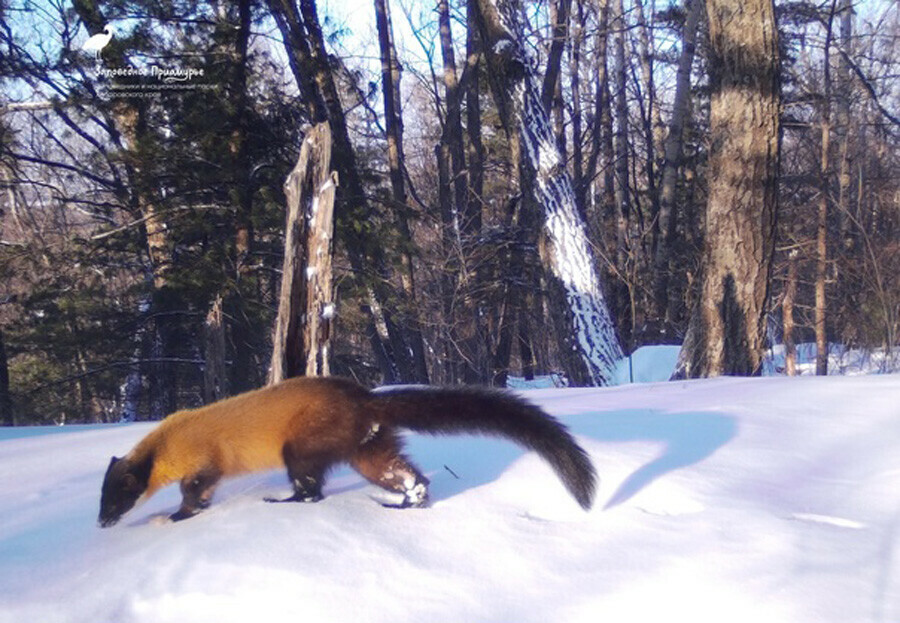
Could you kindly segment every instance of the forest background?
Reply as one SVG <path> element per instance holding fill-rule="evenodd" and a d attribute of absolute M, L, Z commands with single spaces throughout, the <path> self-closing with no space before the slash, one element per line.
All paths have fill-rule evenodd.
<path fill-rule="evenodd" d="M 509 131 L 483 40 L 484 24 L 475 2 L 374 0 L 372 4 L 239 0 L 235 2 L 0 0 L 0 413 L 4 424 L 157 419 L 172 411 L 260 386 L 267 380 L 286 242 L 284 182 L 314 121 L 327 117 L 335 137 L 334 168 L 339 171 L 334 254 L 335 301 L 330 350 L 331 370 L 369 385 L 413 382 L 505 384 L 508 375 L 559 375 L 578 382 L 570 351 L 572 330 L 559 322 L 541 213 L 520 167 L 520 145 Z M 711 175 L 711 66 L 716 58 L 704 3 L 636 0 L 523 0 L 521 42 L 537 63 L 533 69 L 622 352 L 684 340 L 701 292 Z M 884 1 L 777 2 L 780 148 L 777 206 L 763 315 L 768 344 L 812 342 L 891 351 L 900 340 L 900 7 Z M 81 46 L 109 23 L 114 32 L 99 61 Z M 170 82 L 138 73 L 154 66 L 181 78 Z M 209 379 L 214 354 L 226 364 L 219 378 Z M 110 75 L 114 68 L 133 68 L 138 75 Z"/>

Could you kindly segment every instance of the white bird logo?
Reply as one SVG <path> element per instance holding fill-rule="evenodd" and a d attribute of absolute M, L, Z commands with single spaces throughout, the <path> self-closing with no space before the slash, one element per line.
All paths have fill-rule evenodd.
<path fill-rule="evenodd" d="M 110 24 L 105 25 L 102 33 L 99 33 L 92 36 L 86 41 L 82 47 L 84 51 L 94 52 L 96 61 L 99 63 L 101 59 L 101 50 L 107 45 L 108 45 L 113 36 L 114 30 Z"/>

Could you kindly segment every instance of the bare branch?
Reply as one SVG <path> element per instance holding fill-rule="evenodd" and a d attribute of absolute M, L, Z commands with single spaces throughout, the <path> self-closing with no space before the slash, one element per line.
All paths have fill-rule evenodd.
<path fill-rule="evenodd" d="M 900 119 L 891 113 L 881 104 L 873 86 L 869 80 L 858 66 L 845 50 L 838 48 L 838 50 L 844 60 L 853 71 L 882 115 L 895 125 L 900 127 Z"/>

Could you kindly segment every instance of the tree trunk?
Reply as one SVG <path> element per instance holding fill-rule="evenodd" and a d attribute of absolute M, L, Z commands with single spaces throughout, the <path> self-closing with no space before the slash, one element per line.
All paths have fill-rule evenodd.
<path fill-rule="evenodd" d="M 547 111 L 551 111 L 551 104 L 559 83 L 561 70 L 561 61 L 567 39 L 568 29 L 568 22 L 571 0 L 556 0 L 551 4 L 552 40 L 541 90 L 541 101 Z"/>
<path fill-rule="evenodd" d="M 726 375 L 750 375 L 759 373 L 765 346 L 765 317 L 772 260 L 776 211 L 780 111 L 778 37 L 772 0 L 707 0 L 711 50 L 709 62 L 711 95 L 710 124 L 709 184 L 701 287 L 676 370 L 677 379 Z"/>
<path fill-rule="evenodd" d="M 676 223 L 673 212 L 675 207 L 677 176 L 683 156 L 683 140 L 685 120 L 688 114 L 691 89 L 690 81 L 695 49 L 696 36 L 704 0 L 686 0 L 689 4 L 683 32 L 682 49 L 677 71 L 673 110 L 664 147 L 665 153 L 659 199 L 658 234 L 654 260 L 653 283 L 654 310 L 662 334 L 668 334 L 673 318 L 671 299 L 668 292 L 670 273 L 670 258 Z"/>
<path fill-rule="evenodd" d="M 285 240 L 285 250 L 278 312 L 273 340 L 273 351 L 269 379 L 270 385 L 292 377 L 310 373 L 327 374 L 327 344 L 328 328 L 334 309 L 331 293 L 331 236 L 329 224 L 335 189 L 331 169 L 331 135 L 327 123 L 320 123 L 313 128 L 304 140 L 297 164 L 285 182 L 285 192 L 288 204 Z M 322 227 L 317 232 L 312 225 Z"/>
<path fill-rule="evenodd" d="M 573 383 L 603 385 L 610 383 L 614 365 L 622 354 L 600 287 L 584 224 L 578 213 L 571 180 L 558 152 L 546 110 L 541 101 L 536 70 L 527 49 L 521 43 L 525 41 L 520 4 L 515 1 L 478 0 L 479 24 L 495 84 L 494 91 L 503 124 L 508 134 L 517 133 L 521 140 L 520 170 L 523 178 L 532 179 L 534 198 L 543 211 L 545 236 L 551 284 L 562 309 L 568 330 L 558 335 L 561 353 L 576 352 L 581 360 L 567 371 Z"/>
<path fill-rule="evenodd" d="M 644 158 L 645 173 L 651 216 L 656 224 L 653 229 L 657 232 L 659 207 L 659 198 L 657 172 L 657 162 L 662 159 L 662 124 L 660 111 L 656 99 L 653 62 L 653 48 L 654 44 L 651 30 L 647 20 L 643 0 L 635 0 L 634 6 L 637 16 L 637 33 L 639 48 L 639 64 L 641 71 L 642 100 L 641 104 L 644 146 L 645 151 Z"/>
<path fill-rule="evenodd" d="M 551 119 L 555 137 L 561 160 L 566 163 L 567 157 L 567 144 L 565 130 L 565 116 L 561 75 L 561 63 L 568 39 L 568 20 L 571 0 L 556 0 L 550 3 L 550 20 L 553 25 L 551 44 L 541 92 L 541 100 Z"/>
<path fill-rule="evenodd" d="M 262 380 L 253 356 L 253 327 L 246 308 L 246 301 L 253 287 L 250 259 L 254 242 L 253 219 L 253 194 L 248 136 L 249 128 L 247 80 L 249 39 L 251 30 L 251 0 L 240 0 L 235 7 L 228 3 L 220 4 L 221 19 L 218 29 L 223 40 L 222 56 L 230 60 L 227 69 L 229 98 L 234 104 L 234 109 L 227 122 L 230 127 L 229 146 L 229 175 L 231 187 L 230 196 L 234 214 L 234 267 L 235 287 L 227 298 L 233 343 L 231 377 L 220 382 L 223 393 L 226 387 L 240 393 L 259 386 Z M 236 17 L 237 29 L 233 26 Z"/>
<path fill-rule="evenodd" d="M 142 419 L 139 413 L 140 401 L 143 390 L 143 376 L 141 366 L 142 355 L 149 350 L 147 346 L 148 336 L 148 321 L 147 314 L 151 307 L 150 295 L 146 295 L 138 304 L 138 326 L 132 338 L 133 347 L 131 360 L 126 377 L 119 388 L 121 408 L 119 416 L 119 420 L 123 422 L 133 422 Z"/>
<path fill-rule="evenodd" d="M 474 2 L 468 2 L 467 7 L 467 69 L 468 77 L 466 85 L 466 131 L 468 136 L 467 163 L 469 196 L 464 222 L 471 224 L 470 231 L 474 237 L 481 234 L 482 225 L 485 148 L 482 140 L 479 69 L 481 54 L 481 43 L 476 24 Z"/>
<path fill-rule="evenodd" d="M 485 149 L 482 138 L 480 94 L 482 63 L 482 48 L 476 20 L 474 2 L 468 2 L 466 8 L 467 30 L 466 44 L 467 50 L 465 92 L 466 100 L 466 131 L 468 138 L 466 155 L 468 187 L 468 199 L 463 220 L 467 224 L 464 240 L 472 252 L 475 262 L 472 302 L 475 331 L 468 351 L 475 353 L 479 382 L 490 383 L 492 379 L 492 344 L 488 326 L 491 306 L 480 293 L 491 279 L 490 271 L 478 255 L 483 228 Z"/>
<path fill-rule="evenodd" d="M 523 376 L 526 381 L 530 381 L 534 379 L 535 371 L 535 363 L 531 337 L 532 333 L 528 316 L 524 308 L 520 310 L 517 322 L 517 341 L 519 350 Z"/>
<path fill-rule="evenodd" d="M 838 90 L 837 107 L 837 130 L 840 153 L 840 162 L 838 176 L 838 216 L 840 223 L 840 238 L 846 249 L 852 253 L 855 246 L 855 238 L 851 233 L 853 229 L 850 213 L 851 158 L 850 153 L 850 120 L 852 91 L 851 70 L 846 58 L 842 53 L 837 69 Z M 841 0 L 838 9 L 840 21 L 839 26 L 840 39 L 839 46 L 843 53 L 850 55 L 853 38 L 853 9 L 851 0 Z"/>
<path fill-rule="evenodd" d="M 583 26 L 585 19 L 583 0 L 576 0 L 575 22 L 573 22 L 570 53 L 570 78 L 572 109 L 571 118 L 573 139 L 572 144 L 572 161 L 573 183 L 575 190 L 576 202 L 581 218 L 587 221 L 587 214 L 585 202 L 585 196 L 581 189 L 585 187 L 583 125 L 581 82 L 581 66 L 582 48 L 584 40 L 584 31 Z"/>
<path fill-rule="evenodd" d="M 610 122 L 608 87 L 607 54 L 609 11 L 609 0 L 599 0 L 597 11 L 598 26 L 595 47 L 595 106 L 590 131 L 590 150 L 584 172 L 584 180 L 581 187 L 575 187 L 578 204 L 585 206 L 585 213 L 589 215 L 588 222 L 603 220 L 587 211 L 587 194 L 591 193 L 591 205 L 594 197 L 593 186 L 601 154 L 605 151 L 605 138 L 607 123 Z M 611 187 L 611 169 L 607 166 L 603 166 L 603 192 L 604 198 Z M 601 212 L 605 212 L 605 206 Z"/>
<path fill-rule="evenodd" d="M 368 316 L 366 332 L 385 383 L 418 382 L 410 354 L 420 347 L 410 347 L 415 335 L 397 325 L 383 303 L 395 297 L 390 287 L 393 276 L 382 246 L 376 241 L 369 240 L 365 231 L 359 231 L 359 224 L 369 219 L 371 211 L 356 161 L 356 155 L 351 142 L 345 116 L 325 46 L 314 0 L 299 0 L 299 8 L 290 0 L 268 0 L 268 5 L 285 38 L 285 50 L 297 83 L 304 92 L 314 122 L 328 120 L 333 138 L 332 168 L 338 171 L 341 187 L 335 225 L 338 237 L 344 244 L 353 272 L 360 277 L 375 273 L 363 286 L 369 294 L 368 305 L 364 306 Z M 364 250 L 370 250 L 371 257 L 364 256 Z"/>
<path fill-rule="evenodd" d="M 14 426 L 15 422 L 9 385 L 9 378 L 8 363 L 2 329 L 0 329 L 0 424 L 10 426 Z"/>
<path fill-rule="evenodd" d="M 332 323 L 335 313 L 332 264 L 333 252 L 333 212 L 337 178 L 334 172 L 328 173 L 327 164 L 319 162 L 312 172 L 312 193 L 316 193 L 309 211 L 309 233 L 307 247 L 308 252 L 305 273 L 307 285 L 307 307 L 304 314 L 306 325 L 304 332 L 304 350 L 306 354 L 306 376 L 330 376 L 330 366 Z"/>
<path fill-rule="evenodd" d="M 443 235 L 445 257 L 448 263 L 445 275 L 445 318 L 450 360 L 453 370 L 451 378 L 471 383 L 480 379 L 470 348 L 474 345 L 475 328 L 471 318 L 472 301 L 468 294 L 472 286 L 468 269 L 470 246 L 464 232 L 469 230 L 470 225 L 464 221 L 467 212 L 468 192 L 465 170 L 461 100 L 453 44 L 449 0 L 438 0 L 437 6 L 441 55 L 443 67 L 444 99 L 446 112 L 441 137 L 439 170 L 440 174 Z"/>
<path fill-rule="evenodd" d="M 401 70 L 394 47 L 389 5 L 387 0 L 374 0 L 380 54 L 385 123 L 389 172 L 393 199 L 399 206 L 406 206 L 407 198 L 404 175 L 402 167 L 403 155 L 403 123 L 400 108 L 400 86 Z"/>
<path fill-rule="evenodd" d="M 789 254 L 788 272 L 782 305 L 783 325 L 783 337 L 785 352 L 785 373 L 789 376 L 796 376 L 796 346 L 794 332 L 794 306 L 797 284 L 797 250 L 792 250 Z"/>
<path fill-rule="evenodd" d="M 403 125 L 400 84 L 401 76 L 401 67 L 396 55 L 388 0 L 374 0 L 382 70 L 382 82 L 389 170 L 394 208 L 400 233 L 403 238 L 412 241 L 412 235 L 406 215 L 407 195 L 404 172 Z M 401 255 L 401 281 L 407 304 L 401 315 L 407 325 L 411 339 L 412 361 L 417 381 L 425 383 L 429 381 L 418 307 L 412 255 L 408 248 Z"/>
<path fill-rule="evenodd" d="M 822 185 L 818 202 L 817 217 L 815 288 L 815 302 L 814 323 L 816 346 L 816 375 L 827 375 L 828 365 L 827 308 L 826 287 L 828 259 L 827 254 L 828 206 L 828 181 L 829 169 L 830 125 L 827 114 L 823 112 L 821 123 L 821 152 L 820 173 Z"/>
<path fill-rule="evenodd" d="M 833 19 L 838 0 L 832 0 L 831 7 L 826 25 L 826 33 L 823 58 L 823 93 L 820 118 L 821 146 L 819 178 L 820 182 L 817 216 L 815 291 L 815 317 L 814 321 L 816 344 L 816 375 L 827 375 L 828 365 L 827 312 L 826 286 L 828 262 L 828 233 L 830 178 L 831 96 L 830 50 L 833 33 Z"/>
<path fill-rule="evenodd" d="M 314 60 L 303 19 L 299 13 L 296 0 L 267 0 L 267 5 L 281 33 L 289 65 L 294 76 L 305 108 L 306 115 L 312 122 L 319 122 L 328 118 L 324 99 L 316 79 L 318 69 Z"/>
<path fill-rule="evenodd" d="M 223 320 L 223 297 L 217 296 L 206 318 L 203 329 L 204 353 L 204 402 L 208 404 L 220 400 L 228 395 L 225 343 L 225 328 Z"/>
<path fill-rule="evenodd" d="M 628 67 L 625 53 L 627 28 L 622 0 L 616 0 L 613 7 L 616 27 L 614 39 L 615 115 L 615 132 L 614 141 L 615 151 L 614 182 L 616 235 L 615 252 L 615 265 L 619 276 L 614 282 L 614 308 L 620 334 L 628 351 L 633 339 L 634 317 L 635 311 L 631 305 L 630 284 L 627 276 L 630 251 L 637 253 L 637 249 L 629 249 L 629 221 L 631 210 L 631 202 L 629 194 L 629 160 L 627 82 Z"/>
<path fill-rule="evenodd" d="M 250 186 L 250 165 L 247 143 L 248 121 L 247 117 L 248 105 L 247 82 L 248 60 L 248 51 L 251 23 L 251 0 L 240 0 L 237 4 L 237 13 L 238 25 L 236 31 L 230 37 L 226 35 L 225 39 L 232 39 L 226 51 L 229 57 L 228 80 L 229 99 L 234 103 L 234 111 L 229 121 L 230 129 L 229 145 L 231 170 L 230 174 L 232 203 L 235 208 L 235 265 L 237 278 L 243 277 L 248 272 L 248 260 L 252 247 L 252 192 Z M 221 5 L 224 14 L 220 29 L 228 31 L 235 30 L 231 19 L 228 15 L 225 5 Z"/>
<path fill-rule="evenodd" d="M 438 14 L 445 94 L 446 117 L 442 139 L 442 144 L 446 144 L 449 150 L 452 176 L 451 181 L 453 192 L 453 209 L 457 229 L 460 234 L 469 228 L 469 224 L 462 221 L 465 210 L 467 194 L 462 126 L 461 121 L 461 102 L 452 39 L 449 0 L 438 0 Z"/>

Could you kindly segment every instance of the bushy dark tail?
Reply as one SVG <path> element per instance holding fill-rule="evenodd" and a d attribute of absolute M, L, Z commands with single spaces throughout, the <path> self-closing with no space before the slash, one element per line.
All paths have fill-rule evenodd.
<path fill-rule="evenodd" d="M 596 472 L 586 452 L 577 444 L 564 425 L 533 404 L 511 393 L 483 388 L 447 388 L 411 387 L 388 390 L 372 394 L 373 406 L 379 421 L 418 432 L 437 434 L 473 433 L 505 437 L 528 449 L 535 451 L 551 465 L 572 495 L 585 510 L 591 507 L 596 485 Z"/>

